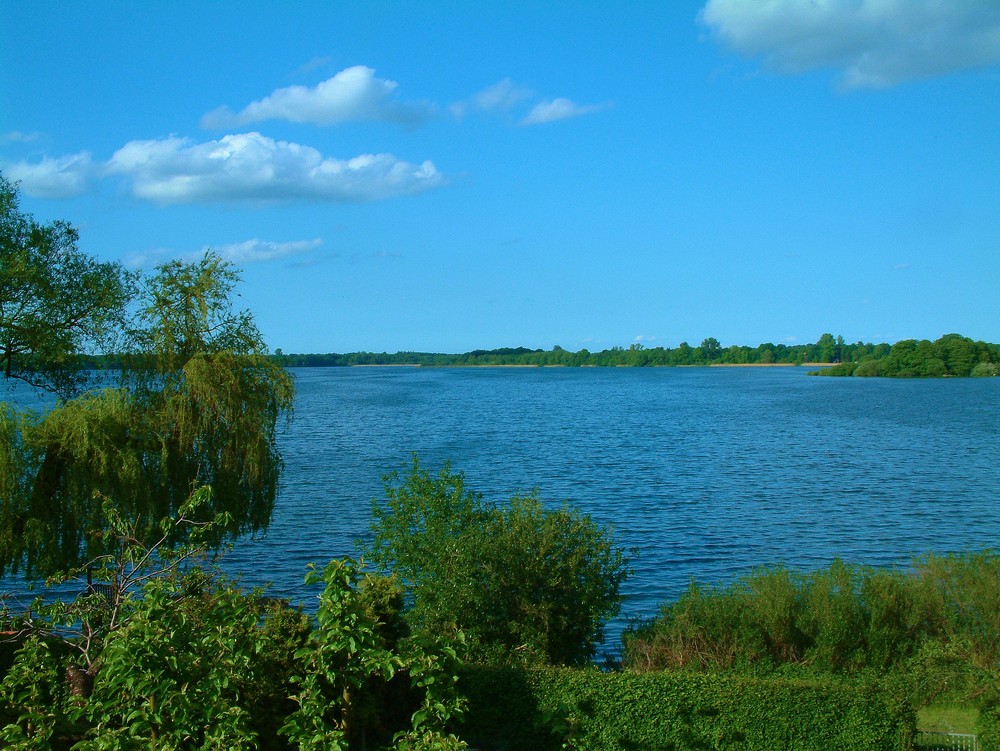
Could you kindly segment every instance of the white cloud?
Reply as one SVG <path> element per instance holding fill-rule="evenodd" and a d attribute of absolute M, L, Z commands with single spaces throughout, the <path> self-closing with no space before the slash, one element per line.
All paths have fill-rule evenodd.
<path fill-rule="evenodd" d="M 324 242 L 319 238 L 308 240 L 285 242 L 281 243 L 261 240 L 255 238 L 244 242 L 215 246 L 213 250 L 227 260 L 239 265 L 270 260 L 279 258 L 307 253 L 321 246 Z"/>
<path fill-rule="evenodd" d="M 537 103 L 532 109 L 521 121 L 522 125 L 542 124 L 580 116 L 608 109 L 611 105 L 607 103 L 598 105 L 579 105 L 566 98 L 557 98 L 552 100 Z"/>
<path fill-rule="evenodd" d="M 10 131 L 0 135 L 0 143 L 29 143 L 37 141 L 42 138 L 42 134 L 37 132 L 26 133 L 19 131 Z"/>
<path fill-rule="evenodd" d="M 276 90 L 263 99 L 253 102 L 236 114 L 224 106 L 204 115 L 200 124 L 206 128 L 226 128 L 274 119 L 319 125 L 333 125 L 350 121 L 388 121 L 410 126 L 420 124 L 433 114 L 433 107 L 426 103 L 407 103 L 398 101 L 393 97 L 398 85 L 395 81 L 376 78 L 374 69 L 363 66 L 355 66 L 344 70 L 314 87 L 293 86 Z"/>
<path fill-rule="evenodd" d="M 474 94 L 470 99 L 452 104 L 450 108 L 455 117 L 462 117 L 470 109 L 481 111 L 508 111 L 526 99 L 532 96 L 532 91 L 525 87 L 517 85 L 509 78 L 505 78 L 495 84 Z"/>
<path fill-rule="evenodd" d="M 452 104 L 450 110 L 456 118 L 462 118 L 470 111 L 493 113 L 508 113 L 521 105 L 534 98 L 534 92 L 529 88 L 516 84 L 509 78 L 505 78 L 478 92 L 468 99 Z M 593 105 L 579 105 L 566 98 L 556 98 L 548 100 L 538 101 L 518 122 L 522 125 L 542 124 L 598 112 L 613 107 L 613 102 Z"/>
<path fill-rule="evenodd" d="M 202 201 L 286 201 L 299 199 L 341 202 L 362 202 L 418 193 L 444 184 L 444 177 L 429 160 L 417 165 L 399 160 L 390 154 L 367 154 L 344 160 L 325 157 L 314 148 L 286 141 L 275 141 L 254 131 L 201 143 L 178 137 L 130 142 L 117 151 L 107 165 L 108 173 L 124 175 L 131 179 L 135 196 L 161 203 L 186 203 Z"/>
<path fill-rule="evenodd" d="M 123 259 L 124 265 L 131 269 L 146 269 L 154 267 L 166 262 L 176 256 L 172 250 L 165 248 L 155 248 L 144 251 L 138 251 L 126 254 Z"/>
<path fill-rule="evenodd" d="M 310 73 L 316 70 L 329 65 L 333 62 L 333 58 L 330 56 L 317 56 L 308 61 L 297 69 L 296 73 L 303 74 Z"/>
<path fill-rule="evenodd" d="M 718 38 L 743 56 L 761 57 L 766 67 L 791 74 L 825 67 L 839 70 L 842 84 L 848 88 L 874 88 L 891 86 L 904 81 L 938 76 L 965 69 L 1000 64 L 1000 5 L 994 0 L 815 0 L 807 3 L 800 0 L 769 0 L 760 3 L 741 0 L 709 0 L 700 13 L 700 19 Z"/>
<path fill-rule="evenodd" d="M 478 108 L 484 110 L 493 110 L 498 109 L 507 110 L 532 95 L 531 89 L 516 85 L 510 78 L 506 78 L 479 92 L 473 97 L 473 101 Z"/>
<path fill-rule="evenodd" d="M 12 181 L 20 183 L 20 188 L 25 194 L 41 198 L 65 198 L 79 195 L 85 192 L 95 170 L 89 151 L 57 158 L 43 157 L 42 161 L 37 163 L 19 162 L 8 164 L 4 167 L 5 176 Z"/>
<path fill-rule="evenodd" d="M 210 250 L 239 266 L 286 257 L 306 254 L 323 245 L 323 240 L 319 238 L 279 243 L 255 238 L 244 242 L 211 246 L 206 246 L 195 252 L 179 253 L 167 248 L 157 248 L 128 254 L 123 261 L 128 268 L 149 268 L 157 266 L 175 258 L 187 261 L 195 261 L 201 258 Z"/>

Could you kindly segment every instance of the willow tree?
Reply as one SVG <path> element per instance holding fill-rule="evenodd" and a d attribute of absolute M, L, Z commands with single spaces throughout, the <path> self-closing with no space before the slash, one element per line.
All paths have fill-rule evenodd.
<path fill-rule="evenodd" d="M 161 520 L 174 514 L 197 486 L 209 485 L 213 500 L 203 508 L 206 518 L 226 513 L 228 520 L 216 540 L 264 529 L 270 520 L 282 462 L 275 439 L 279 419 L 290 411 L 293 392 L 290 376 L 266 357 L 263 340 L 249 313 L 233 309 L 232 298 L 239 275 L 233 266 L 210 252 L 195 263 L 171 262 L 159 267 L 143 284 L 137 299 L 138 316 L 127 335 L 117 384 L 62 401 L 44 415 L 5 408 L 0 420 L 0 571 L 36 576 L 64 570 L 109 553 L 115 543 L 107 532 L 108 503 L 133 523 L 136 540 L 158 538 Z"/>

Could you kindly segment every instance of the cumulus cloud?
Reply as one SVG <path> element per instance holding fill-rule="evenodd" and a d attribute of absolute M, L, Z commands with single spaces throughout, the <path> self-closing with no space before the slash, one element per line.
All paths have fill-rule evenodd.
<path fill-rule="evenodd" d="M 909 80 L 938 76 L 965 69 L 1000 64 L 1000 7 L 995 0 L 819 0 L 807 3 L 800 0 L 769 0 L 765 2 L 747 2 L 743 0 L 709 0 L 698 17 L 720 40 L 742 55 L 762 58 L 766 67 L 782 72 L 795 73 L 828 67 L 840 71 L 841 83 L 848 88 L 875 88 L 891 86 Z"/>
<path fill-rule="evenodd" d="M 376 78 L 374 69 L 363 66 L 355 66 L 344 70 L 314 87 L 293 86 L 276 90 L 263 99 L 253 102 L 236 114 L 224 106 L 204 115 L 200 124 L 206 128 L 230 128 L 273 119 L 320 125 L 333 125 L 350 121 L 386 121 L 411 126 L 419 124 L 433 115 L 433 107 L 425 102 L 399 102 L 394 95 L 398 85 L 395 81 Z"/>
<path fill-rule="evenodd" d="M 600 111 L 609 108 L 611 104 L 589 105 L 579 105 L 566 98 L 557 98 L 552 100 L 539 102 L 532 109 L 521 121 L 522 125 L 542 124 L 580 116 Z"/>
<path fill-rule="evenodd" d="M 321 246 L 324 242 L 319 238 L 308 240 L 285 242 L 278 242 L 264 241 L 256 238 L 239 243 L 217 246 L 211 249 L 224 258 L 238 265 L 242 265 L 307 253 Z"/>
<path fill-rule="evenodd" d="M 286 201 L 300 199 L 339 202 L 364 202 L 417 193 L 443 185 L 445 181 L 432 162 L 426 161 L 418 165 L 399 160 L 390 154 L 367 154 L 344 160 L 325 157 L 314 148 L 286 141 L 277 141 L 252 131 L 201 143 L 178 137 L 130 142 L 117 151 L 107 165 L 108 173 L 124 175 L 131 180 L 135 196 L 161 203 L 186 203 L 204 201 Z"/>
<path fill-rule="evenodd" d="M 64 198 L 76 196 L 85 192 L 91 178 L 96 171 L 89 152 L 81 152 L 58 158 L 51 158 L 46 156 L 38 163 L 18 162 L 5 165 L 4 170 L 6 177 L 12 181 L 20 183 L 20 189 L 27 195 L 42 198 Z"/>

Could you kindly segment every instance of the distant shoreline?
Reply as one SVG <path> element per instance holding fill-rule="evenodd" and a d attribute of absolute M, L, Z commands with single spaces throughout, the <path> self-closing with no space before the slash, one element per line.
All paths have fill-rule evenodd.
<path fill-rule="evenodd" d="M 767 367 L 830 367 L 836 364 L 827 362 L 804 362 L 800 364 L 798 363 L 713 363 L 708 365 L 708 367 L 750 367 L 754 368 Z"/>
<path fill-rule="evenodd" d="M 451 364 L 405 363 L 355 363 L 345 367 L 360 368 L 515 368 L 562 368 L 573 367 L 566 364 L 536 364 L 532 363 L 518 364 L 491 364 L 487 363 Z M 837 363 L 815 362 L 805 362 L 800 364 L 796 363 L 713 363 L 686 365 L 648 365 L 639 367 L 671 367 L 694 368 L 700 367 L 729 368 L 759 368 L 782 367 L 831 367 Z M 577 367 L 593 368 L 610 367 L 637 367 L 629 365 L 610 365 L 606 366 L 590 364 L 586 364 Z"/>

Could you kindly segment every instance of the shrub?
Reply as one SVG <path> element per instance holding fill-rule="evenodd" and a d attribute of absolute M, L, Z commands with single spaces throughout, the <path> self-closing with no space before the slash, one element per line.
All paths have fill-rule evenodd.
<path fill-rule="evenodd" d="M 461 684 L 470 699 L 464 735 L 480 749 L 586 749 L 592 751 L 639 749 L 671 749 L 675 751 L 716 748 L 738 751 L 832 751 L 858 751 L 906 749 L 915 729 L 915 717 L 895 693 L 879 683 L 860 681 L 806 681 L 666 673 L 635 674 L 549 668 L 525 669 L 483 666 L 464 669 Z"/>
<path fill-rule="evenodd" d="M 436 476 L 428 475 L 414 458 L 411 471 L 403 481 L 395 474 L 386 478 L 386 502 L 373 504 L 373 541 L 365 556 L 399 575 L 413 604 L 407 617 L 417 630 L 433 634 L 453 622 L 468 636 L 471 660 L 495 662 L 516 661 L 533 663 L 584 664 L 595 655 L 606 620 L 617 614 L 621 603 L 620 586 L 628 574 L 627 559 L 608 529 L 602 529 L 586 515 L 566 505 L 553 509 L 544 508 L 536 494 L 514 496 L 506 506 L 485 503 L 480 495 L 465 488 L 464 477 L 445 468 Z"/>
<path fill-rule="evenodd" d="M 980 710 L 977 728 L 977 733 L 981 751 L 1000 751 L 1000 701 L 989 705 Z"/>
<path fill-rule="evenodd" d="M 961 555 L 933 556 L 915 560 L 911 572 L 851 566 L 837 560 L 827 568 L 803 576 L 780 567 L 756 571 L 727 587 L 704 589 L 694 583 L 677 601 L 663 606 L 657 619 L 631 627 L 624 636 L 625 665 L 634 670 L 678 669 L 762 671 L 790 664 L 812 672 L 840 673 L 866 669 L 887 670 L 903 667 L 930 642 L 961 644 L 969 664 L 986 669 L 1000 659 L 1000 555 L 990 550 Z"/>
<path fill-rule="evenodd" d="M 970 376 L 975 377 L 991 377 L 1000 376 L 1000 364 L 989 362 L 982 362 L 975 365 L 970 372 Z"/>

